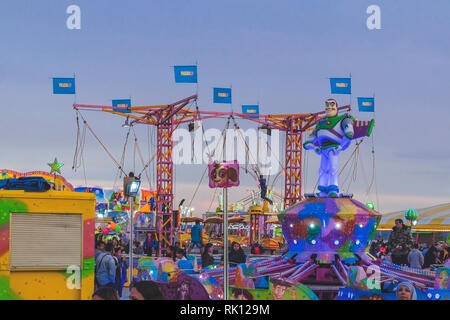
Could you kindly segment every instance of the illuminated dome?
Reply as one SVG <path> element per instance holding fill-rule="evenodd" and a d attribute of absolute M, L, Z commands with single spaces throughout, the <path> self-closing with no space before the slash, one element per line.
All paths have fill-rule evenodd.
<path fill-rule="evenodd" d="M 280 213 L 278 217 L 282 225 L 283 233 L 291 253 L 297 253 L 300 259 L 308 259 L 313 254 L 324 255 L 330 255 L 339 254 L 343 259 L 354 258 L 354 253 L 363 253 L 368 243 L 373 237 L 381 217 L 380 213 L 351 198 L 315 198 L 304 200 Z"/>

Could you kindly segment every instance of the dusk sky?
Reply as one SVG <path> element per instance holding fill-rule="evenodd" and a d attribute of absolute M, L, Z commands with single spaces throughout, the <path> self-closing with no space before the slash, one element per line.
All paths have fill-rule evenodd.
<path fill-rule="evenodd" d="M 76 186 L 85 184 L 83 169 L 72 172 L 72 162 L 75 148 L 76 128 L 73 95 L 53 95 L 51 77 L 76 77 L 76 103 L 111 105 L 111 100 L 131 97 L 134 106 L 168 104 L 195 93 L 195 85 L 174 83 L 172 66 L 198 64 L 199 110 L 230 111 L 230 105 L 212 103 L 212 87 L 233 87 L 233 111 L 239 112 L 242 104 L 260 104 L 260 112 L 266 114 L 319 112 L 323 109 L 324 101 L 331 96 L 328 78 L 352 76 L 352 113 L 357 119 L 367 120 L 375 116 L 376 124 L 372 138 L 366 138 L 361 148 L 357 177 L 348 190 L 361 202 L 373 201 L 382 213 L 410 208 L 420 208 L 450 202 L 450 80 L 450 2 L 446 0 L 421 1 L 403 0 L 390 1 L 372 0 L 270 0 L 139 0 L 129 1 L 107 0 L 2 0 L 0 4 L 0 29 L 2 48 L 0 55 L 0 100 L 2 112 L 2 130 L 0 167 L 18 171 L 49 170 L 47 164 L 56 158 L 63 163 L 62 175 Z M 85 155 L 87 184 L 112 188 L 118 169 L 91 135 L 87 133 Z M 117 159 L 121 157 L 126 131 L 122 126 L 124 118 L 98 112 L 84 112 L 87 121 Z M 189 203 L 206 165 L 183 165 L 176 167 L 175 205 L 183 198 Z M 210 206 L 214 192 L 204 179 L 192 204 L 198 216 Z M 304 192 L 312 192 L 318 176 L 319 157 L 310 150 L 304 186 Z M 143 154 L 149 158 L 155 150 L 146 137 L 155 130 L 141 124 L 135 128 Z M 241 174 L 241 186 L 230 191 L 230 203 L 241 198 L 258 184 L 248 175 Z M 81 8 L 81 30 L 68 30 L 66 8 L 73 3 Z M 366 25 L 368 7 L 374 4 L 381 8 L 381 30 L 369 30 Z M 355 97 L 375 95 L 376 113 L 358 113 Z M 142 171 L 140 160 L 133 167 L 133 149 L 131 140 L 125 165 L 127 171 Z M 376 185 L 366 194 L 368 183 L 372 176 L 372 142 L 376 159 Z M 224 129 L 224 120 L 204 121 L 205 128 Z M 334 95 L 340 105 L 349 104 L 350 98 L 346 95 Z M 340 158 L 341 165 L 347 160 L 355 143 Z M 281 192 L 283 179 L 279 178 L 274 191 Z M 242 120 L 238 123 L 246 129 L 255 125 Z M 341 182 L 349 173 L 344 171 Z"/>

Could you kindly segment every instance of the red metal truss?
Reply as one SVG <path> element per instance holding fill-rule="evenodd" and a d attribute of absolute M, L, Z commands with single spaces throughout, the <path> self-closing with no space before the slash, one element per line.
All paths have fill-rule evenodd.
<path fill-rule="evenodd" d="M 173 126 L 173 118 L 170 117 L 163 120 L 157 127 L 157 139 L 156 176 L 157 197 L 156 200 L 156 219 L 157 230 L 159 237 L 160 248 L 163 242 L 168 245 L 173 245 L 173 202 L 174 198 L 173 193 L 173 166 L 172 153 L 173 147 L 172 134 L 174 129 Z"/>
<path fill-rule="evenodd" d="M 302 119 L 298 119 L 294 120 L 289 118 L 285 120 L 287 127 L 286 133 L 285 158 L 285 185 L 284 204 L 285 208 L 290 207 L 301 200 L 302 182 Z"/>

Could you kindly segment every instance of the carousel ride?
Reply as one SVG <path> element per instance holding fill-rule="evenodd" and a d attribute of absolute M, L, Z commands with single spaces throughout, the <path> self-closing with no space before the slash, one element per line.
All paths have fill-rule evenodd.
<path fill-rule="evenodd" d="M 446 270 L 438 270 L 440 282 L 437 272 L 413 269 L 396 265 L 386 260 L 376 259 L 365 252 L 367 247 L 374 237 L 376 229 L 381 219 L 381 214 L 354 199 L 352 195 L 339 193 L 337 158 L 338 154 L 349 146 L 353 138 L 361 134 L 352 125 L 354 119 L 347 115 L 337 116 L 337 102 L 330 98 L 326 104 L 327 117 L 319 122 L 304 144 L 305 149 L 313 149 L 322 159 L 319 174 L 319 194 L 305 194 L 305 199 L 281 212 L 278 216 L 289 250 L 281 256 L 267 259 L 254 260 L 229 270 L 230 291 L 237 290 L 245 291 L 252 299 L 260 297 L 261 279 L 267 279 L 262 287 L 266 287 L 268 279 L 284 282 L 286 288 L 302 284 L 311 290 L 321 299 L 354 299 L 359 297 L 389 299 L 395 298 L 395 287 L 402 282 L 408 282 L 417 290 L 418 296 L 424 299 L 438 299 L 442 296 L 450 296 L 448 291 L 435 291 L 436 283 L 445 282 Z M 225 280 L 222 269 L 204 271 L 221 283 Z M 373 125 L 371 120 L 371 125 L 367 128 L 366 135 L 370 135 Z"/>

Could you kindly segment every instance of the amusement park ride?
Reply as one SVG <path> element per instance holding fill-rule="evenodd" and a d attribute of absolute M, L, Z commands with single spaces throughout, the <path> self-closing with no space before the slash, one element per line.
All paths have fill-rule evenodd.
<path fill-rule="evenodd" d="M 157 130 L 156 179 L 156 229 L 159 236 L 167 245 L 172 245 L 174 238 L 174 229 L 173 206 L 174 196 L 173 191 L 174 175 L 172 154 L 173 148 L 172 133 L 182 124 L 218 117 L 240 118 L 252 121 L 261 125 L 260 129 L 276 129 L 286 132 L 285 145 L 285 165 L 283 170 L 285 178 L 284 189 L 284 208 L 290 207 L 302 199 L 302 157 L 303 133 L 314 126 L 325 112 L 298 114 L 265 115 L 251 116 L 247 114 L 228 112 L 200 111 L 197 105 L 198 95 L 193 95 L 184 99 L 167 105 L 124 107 L 117 107 L 96 105 L 74 104 L 73 108 L 77 111 L 82 110 L 93 110 L 106 112 L 127 118 L 127 122 L 131 118 L 130 125 L 143 124 L 156 126 Z M 346 105 L 337 109 L 341 111 L 350 111 L 352 106 Z M 195 104 L 195 110 L 190 109 L 186 106 Z M 160 249 L 163 242 L 160 241 Z"/>

